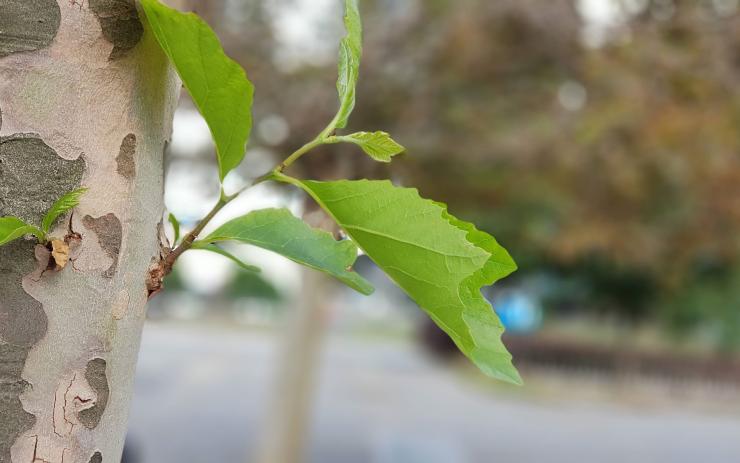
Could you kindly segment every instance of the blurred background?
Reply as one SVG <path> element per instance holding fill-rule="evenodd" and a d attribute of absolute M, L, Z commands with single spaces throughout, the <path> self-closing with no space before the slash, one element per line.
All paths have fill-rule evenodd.
<path fill-rule="evenodd" d="M 452 212 L 493 234 L 514 256 L 521 270 L 485 292 L 508 328 L 507 343 L 525 380 L 525 387 L 509 387 L 484 378 L 391 282 L 363 256 L 356 266 L 379 290 L 368 299 L 267 252 L 243 246 L 231 250 L 264 269 L 261 275 L 247 274 L 220 256 L 191 251 L 150 306 L 141 354 L 125 461 L 129 463 L 235 461 L 265 463 L 740 462 L 740 94 L 740 3 L 734 0 L 362 0 L 366 44 L 356 107 L 349 130 L 387 130 L 409 150 L 390 165 L 375 164 L 353 146 L 329 145 L 300 160 L 293 173 L 308 178 L 391 178 L 398 185 L 416 186 L 425 197 L 447 202 Z M 342 29 L 340 0 L 190 0 L 192 8 L 207 20 L 256 86 L 254 129 L 245 164 L 226 179 L 230 191 L 250 182 L 320 131 L 336 112 L 336 54 Z M 207 126 L 183 94 L 168 160 L 166 199 L 168 208 L 189 227 L 208 211 L 218 196 L 216 166 Z M 305 197 L 294 189 L 263 183 L 230 206 L 214 225 L 253 209 L 283 205 L 317 225 L 328 223 Z"/>

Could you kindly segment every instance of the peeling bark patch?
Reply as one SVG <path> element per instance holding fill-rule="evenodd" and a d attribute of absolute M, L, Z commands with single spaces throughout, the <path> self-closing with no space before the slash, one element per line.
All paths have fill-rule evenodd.
<path fill-rule="evenodd" d="M 36 269 L 28 276 L 34 281 L 39 281 L 43 276 L 45 272 L 49 269 L 51 262 L 51 252 L 45 245 L 41 244 L 36 244 L 34 248 L 34 256 L 36 260 Z"/>
<path fill-rule="evenodd" d="M 138 15 L 135 4 L 133 0 L 89 0 L 89 6 L 98 19 L 100 23 L 103 34 L 106 40 L 114 45 L 114 47 L 109 57 L 110 61 L 120 58 L 127 52 L 135 47 L 141 39 L 143 32 L 143 27 Z"/>
<path fill-rule="evenodd" d="M 13 345 L 23 347 L 31 347 L 43 337 L 47 328 L 47 321 L 41 304 L 25 292 L 22 287 L 22 278 L 33 271 L 36 266 L 34 256 L 34 242 L 20 240 L 0 247 L 0 322 L 0 340 Z"/>
<path fill-rule="evenodd" d="M 0 463 L 10 462 L 11 447 L 17 438 L 34 426 L 36 418 L 23 409 L 20 396 L 29 385 L 21 376 L 30 348 L 46 335 L 47 319 L 41 304 L 23 290 L 22 283 L 24 276 L 31 274 L 38 264 L 35 259 L 35 245 L 33 241 L 19 240 L 0 247 Z M 61 195 L 79 186 L 85 167 L 84 160 L 69 161 L 62 158 L 39 138 L 31 135 L 15 135 L 8 137 L 0 137 L 0 216 L 10 215 L 19 217 L 31 223 L 40 223 L 44 214 Z M 13 12 L 18 3 L 26 3 L 31 6 L 45 3 L 34 0 L 20 2 L 0 0 L 0 31 L 5 31 L 3 23 L 7 18 L 6 11 Z M 0 51 L 5 43 L 0 32 Z M 44 20 L 43 13 L 38 19 Z"/>
<path fill-rule="evenodd" d="M 99 423 L 107 405 L 110 392 L 106 372 L 106 368 L 107 364 L 105 360 L 100 358 L 96 358 L 88 362 L 85 374 L 85 378 L 89 385 L 97 393 L 97 398 L 95 405 L 78 413 L 78 419 L 87 429 L 94 429 Z"/>
<path fill-rule="evenodd" d="M 137 143 L 136 136 L 130 132 L 123 140 L 120 149 L 119 154 L 116 159 L 117 163 L 117 172 L 122 176 L 128 180 L 132 180 L 134 177 L 136 172 L 135 163 L 135 152 Z"/>
<path fill-rule="evenodd" d="M 88 215 L 83 218 L 83 223 L 86 228 L 95 232 L 102 248 L 113 261 L 111 265 L 102 275 L 107 278 L 112 278 L 117 270 L 122 241 L 122 226 L 120 221 L 112 212 L 107 215 L 97 218 Z"/>
<path fill-rule="evenodd" d="M 26 293 L 22 287 L 22 276 L 31 272 L 35 266 L 33 242 L 20 240 L 0 247 L 0 430 L 0 463 L 11 462 L 11 447 L 19 437 L 34 426 L 36 418 L 24 410 L 19 396 L 30 386 L 22 377 L 25 361 L 32 346 L 43 337 L 47 329 L 47 320 L 41 304 Z"/>
<path fill-rule="evenodd" d="M 49 46 L 55 37 L 59 28 L 61 20 L 61 12 L 59 6 L 55 0 L 0 0 L 0 50 L 0 57 L 6 56 L 12 53 L 37 50 Z"/>
<path fill-rule="evenodd" d="M 34 427 L 36 421 L 35 417 L 24 410 L 19 397 L 30 385 L 20 377 L 30 348 L 15 346 L 8 344 L 0 344 L 0 463 L 11 463 L 11 448 L 15 441 L 24 433 Z"/>
<path fill-rule="evenodd" d="M 76 188 L 80 185 L 85 166 L 83 158 L 71 161 L 62 158 L 39 138 L 32 135 L 17 134 L 7 137 L 0 137 L 0 216 L 12 215 L 31 223 L 40 223 L 44 214 L 60 196 Z M 3 10 L 0 6 L 0 17 Z"/>
<path fill-rule="evenodd" d="M 102 454 L 99 452 L 95 452 L 91 458 L 90 457 L 89 463 L 102 463 Z"/>

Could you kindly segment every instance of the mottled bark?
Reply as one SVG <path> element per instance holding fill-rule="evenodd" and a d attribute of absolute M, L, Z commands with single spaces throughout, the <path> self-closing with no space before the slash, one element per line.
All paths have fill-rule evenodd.
<path fill-rule="evenodd" d="M 55 199 L 79 185 L 90 189 L 73 215 L 59 221 L 51 236 L 62 238 L 72 230 L 82 236 L 65 268 L 57 272 L 38 268 L 37 258 L 45 254 L 28 239 L 0 247 L 0 463 L 51 462 L 55 463 L 118 462 L 121 455 L 141 330 L 145 314 L 147 269 L 160 248 L 158 229 L 163 210 L 163 154 L 180 83 L 150 33 L 143 26 L 133 0 L 0 0 L 0 216 L 15 215 L 37 224 Z"/>

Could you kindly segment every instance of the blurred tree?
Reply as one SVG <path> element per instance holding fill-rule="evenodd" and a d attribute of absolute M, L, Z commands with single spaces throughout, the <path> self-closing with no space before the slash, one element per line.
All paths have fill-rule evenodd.
<path fill-rule="evenodd" d="M 740 17 L 731 2 L 690 0 L 619 1 L 607 25 L 598 25 L 584 12 L 590 1 L 480 0 L 365 0 L 367 46 L 358 96 L 362 109 L 355 114 L 352 125 L 394 132 L 412 154 L 388 167 L 372 165 L 350 147 L 332 147 L 301 165 L 307 175 L 320 178 L 341 175 L 373 176 L 388 168 L 397 180 L 417 184 L 425 196 L 446 198 L 452 210 L 482 224 L 511 248 L 522 268 L 519 275 L 551 269 L 569 278 L 574 275 L 590 289 L 584 305 L 620 312 L 632 317 L 659 316 L 707 266 L 735 269 L 740 259 L 740 168 L 738 128 L 740 101 L 734 89 L 740 76 Z M 255 144 L 283 154 L 310 138 L 334 112 L 333 66 L 322 62 L 286 69 L 275 79 L 277 30 L 266 5 L 298 8 L 302 1 L 220 3 L 213 17 L 231 53 L 244 63 L 258 87 L 256 120 L 276 115 L 290 127 L 289 137 L 275 144 L 258 135 Z M 316 33 L 336 41 L 331 23 Z M 596 43 L 588 37 L 599 26 L 603 41 Z"/>

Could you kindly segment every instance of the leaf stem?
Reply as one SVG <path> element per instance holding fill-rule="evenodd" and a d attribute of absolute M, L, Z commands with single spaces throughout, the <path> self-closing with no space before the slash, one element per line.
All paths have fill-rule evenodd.
<path fill-rule="evenodd" d="M 164 267 L 165 275 L 170 273 L 177 259 L 186 251 L 192 248 L 195 241 L 206 226 L 227 204 L 235 199 L 248 189 L 256 185 L 265 181 L 282 177 L 291 178 L 282 174 L 283 170 L 291 166 L 294 162 L 313 149 L 324 144 L 333 142 L 331 134 L 335 131 L 336 117 L 317 137 L 294 152 L 268 173 L 258 178 L 252 183 L 242 188 L 232 195 L 227 195 L 222 187 L 220 193 L 219 199 L 217 203 L 209 213 L 202 219 L 198 223 L 194 229 L 186 235 L 182 240 L 164 259 Z"/>
<path fill-rule="evenodd" d="M 313 149 L 321 145 L 329 143 L 333 143 L 332 139 L 332 135 L 336 129 L 339 117 L 338 113 L 331 122 L 327 126 L 315 139 L 298 149 L 276 167 L 272 172 L 282 172 L 301 157 Z M 270 174 L 268 174 L 257 180 L 259 181 L 263 181 L 269 178 Z"/>
<path fill-rule="evenodd" d="M 193 243 L 207 225 L 235 196 L 227 197 L 222 194 L 217 203 L 213 208 L 196 226 L 196 227 L 185 236 L 180 244 L 167 255 L 164 260 L 164 264 L 165 274 L 170 273 L 174 264 L 180 255 L 192 247 Z"/>
<path fill-rule="evenodd" d="M 324 144 L 324 137 L 319 136 L 310 142 L 306 144 L 297 150 L 277 166 L 274 170 L 276 172 L 281 172 L 292 165 L 296 161 L 301 157 L 316 147 Z"/>
<path fill-rule="evenodd" d="M 48 236 L 47 232 L 37 227 L 33 227 L 35 231 L 31 232 L 36 236 L 40 243 L 46 245 L 48 242 Z"/>
<path fill-rule="evenodd" d="M 292 184 L 300 187 L 300 181 L 294 178 L 280 172 L 272 172 L 268 179 L 276 180 L 280 182 Z"/>

